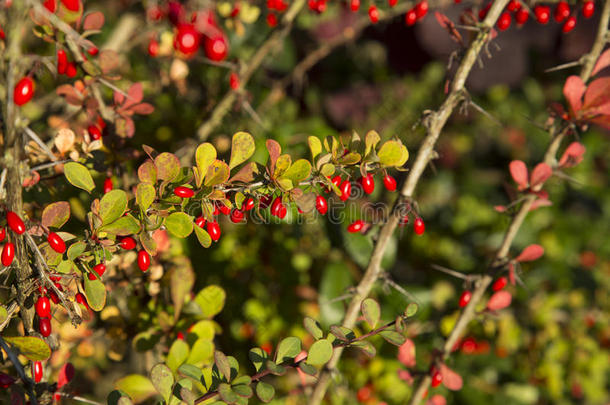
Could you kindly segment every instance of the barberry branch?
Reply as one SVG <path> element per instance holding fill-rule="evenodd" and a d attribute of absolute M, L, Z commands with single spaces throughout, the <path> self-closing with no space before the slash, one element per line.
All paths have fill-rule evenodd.
<path fill-rule="evenodd" d="M 398 207 L 406 201 L 411 199 L 417 184 L 429 162 L 436 155 L 434 147 L 444 126 L 455 109 L 463 99 L 465 83 L 468 76 L 477 60 L 482 49 L 489 41 L 493 27 L 509 0 L 499 0 L 494 2 L 482 24 L 479 33 L 466 51 L 453 79 L 449 94 L 439 109 L 426 117 L 427 134 L 421 145 L 414 163 L 405 182 L 402 187 L 401 194 L 395 204 L 390 217 L 386 223 L 381 229 L 364 276 L 356 288 L 356 293 L 349 305 L 343 320 L 343 327 L 351 328 L 355 323 L 363 300 L 367 297 L 382 271 L 381 261 L 390 240 L 399 222 Z M 337 365 L 341 357 L 342 349 L 337 349 L 327 366 L 328 370 L 321 373 L 309 404 L 318 405 L 322 402 L 331 379 L 330 373 Z"/>

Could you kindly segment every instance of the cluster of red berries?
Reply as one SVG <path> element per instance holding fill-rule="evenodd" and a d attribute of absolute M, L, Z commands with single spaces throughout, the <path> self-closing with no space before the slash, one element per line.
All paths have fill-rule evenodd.
<path fill-rule="evenodd" d="M 272 28 L 278 25 L 278 17 L 276 13 L 283 13 L 288 7 L 288 3 L 284 0 L 267 0 L 266 6 L 269 11 L 266 18 L 267 25 Z M 326 0 L 315 0 L 316 4 L 314 8 L 319 12 L 323 12 L 326 7 Z M 311 9 L 312 5 L 310 0 L 309 5 Z M 318 3 L 322 2 L 322 3 L 318 8 Z"/>
<path fill-rule="evenodd" d="M 24 233 L 26 229 L 24 223 L 20 217 L 16 213 L 12 211 L 8 211 L 6 215 L 7 225 L 16 235 L 20 235 Z M 2 248 L 2 252 L 0 256 L 0 260 L 3 266 L 10 266 L 14 259 L 15 251 L 15 247 L 13 242 L 7 241 Z M 0 242 L 3 242 L 7 237 L 6 230 L 3 226 L 0 230 Z"/>
<path fill-rule="evenodd" d="M 68 61 L 68 57 L 66 51 L 63 49 L 58 49 L 56 53 L 57 59 L 57 73 L 60 75 L 65 75 L 69 78 L 73 78 L 77 75 L 78 71 L 76 63 L 73 61 Z M 93 48 L 97 52 L 97 48 Z"/>
<path fill-rule="evenodd" d="M 468 305 L 471 300 L 472 296 L 472 292 L 469 290 L 464 290 L 461 295 L 458 302 L 459 307 L 462 308 Z M 506 277 L 499 277 L 492 285 L 492 291 L 496 292 L 501 290 L 507 285 L 508 281 Z"/>
<path fill-rule="evenodd" d="M 421 20 L 427 15 L 429 7 L 428 2 L 425 0 L 418 3 L 405 14 L 405 22 L 407 26 L 412 26 L 417 22 Z"/>
<path fill-rule="evenodd" d="M 497 23 L 497 27 L 500 31 L 504 31 L 510 27 L 512 20 L 511 12 L 514 14 L 515 20 L 518 26 L 523 25 L 529 18 L 530 10 L 523 6 L 519 0 L 511 0 L 504 11 L 499 18 Z M 576 10 L 571 10 L 567 1 L 562 0 L 557 3 L 553 14 L 554 20 L 558 23 L 563 23 L 562 30 L 565 34 L 571 31 L 576 27 Z M 546 24 L 550 21 L 551 15 L 551 7 L 547 5 L 536 5 L 532 11 L 537 22 L 541 24 Z M 594 0 L 586 0 L 582 2 L 582 7 L 581 11 L 584 18 L 589 18 L 593 15 L 595 8 Z M 491 6 L 490 2 L 478 13 L 481 20 L 486 16 L 488 11 Z"/>
<path fill-rule="evenodd" d="M 79 12 L 81 5 L 81 0 L 61 0 L 62 6 L 67 10 L 71 12 Z M 44 0 L 43 5 L 49 12 L 54 13 L 57 11 L 57 0 Z"/>

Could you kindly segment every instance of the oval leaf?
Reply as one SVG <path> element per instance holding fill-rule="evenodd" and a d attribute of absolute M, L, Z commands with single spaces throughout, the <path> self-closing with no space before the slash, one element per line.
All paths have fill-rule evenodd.
<path fill-rule="evenodd" d="M 207 173 L 209 167 L 216 159 L 217 155 L 217 151 L 211 143 L 203 143 L 198 146 L 196 150 L 195 157 L 196 163 L 199 173 L 201 176 L 200 181 L 202 181 Z M 201 182 L 197 185 L 200 186 Z"/>
<path fill-rule="evenodd" d="M 173 154 L 165 152 L 157 156 L 154 161 L 157 172 L 158 178 L 162 180 L 170 181 L 177 177 L 180 172 L 180 163 L 178 158 Z"/>
<path fill-rule="evenodd" d="M 463 385 L 463 381 L 461 376 L 459 374 L 452 370 L 444 364 L 440 364 L 440 370 L 439 370 L 442 377 L 442 384 L 450 390 L 457 391 L 461 389 Z"/>
<path fill-rule="evenodd" d="M 106 301 L 106 291 L 105 286 L 99 279 L 91 280 L 90 281 L 88 277 L 84 277 L 85 290 L 85 294 L 88 303 L 91 308 L 95 311 L 100 311 L 104 308 Z"/>
<path fill-rule="evenodd" d="M 75 162 L 69 162 L 64 165 L 64 173 L 68 181 L 74 186 L 82 189 L 90 193 L 95 187 L 93 180 L 89 171 L 85 166 L 79 163 Z"/>
<path fill-rule="evenodd" d="M 256 394 L 257 396 L 262 402 L 267 403 L 271 401 L 274 398 L 275 394 L 275 390 L 273 386 L 267 383 L 261 381 L 257 383 L 256 388 Z"/>
<path fill-rule="evenodd" d="M 276 358 L 276 364 L 280 364 L 286 361 L 292 361 L 301 351 L 301 342 L 299 338 L 295 337 L 289 337 L 284 339 L 278 344 Z"/>
<path fill-rule="evenodd" d="M 205 176 L 205 186 L 210 187 L 226 182 L 229 178 L 230 172 L 229 166 L 224 162 L 219 160 L 215 160 L 208 168 L 207 172 Z"/>
<path fill-rule="evenodd" d="M 552 174 L 552 170 L 550 166 L 545 163 L 540 163 L 533 169 L 530 180 L 530 184 L 532 188 L 536 186 L 544 184 Z"/>
<path fill-rule="evenodd" d="M 136 189 L 136 203 L 140 206 L 143 211 L 146 211 L 151 205 L 154 201 L 156 196 L 156 192 L 154 186 L 149 183 L 139 183 Z"/>
<path fill-rule="evenodd" d="M 136 374 L 132 374 L 118 380 L 115 384 L 115 388 L 125 393 L 135 402 L 141 402 L 155 395 L 157 391 L 151 381 L 147 377 Z"/>
<path fill-rule="evenodd" d="M 539 258 L 544 254 L 544 249 L 541 245 L 533 244 L 526 247 L 515 259 L 518 262 L 525 262 L 537 260 Z"/>
<path fill-rule="evenodd" d="M 13 347 L 18 349 L 20 353 L 32 361 L 44 361 L 48 360 L 51 354 L 51 350 L 47 343 L 43 339 L 32 336 L 3 337 L 5 341 L 12 345 Z"/>
<path fill-rule="evenodd" d="M 234 168 L 248 159 L 252 156 L 255 150 L 255 145 L 253 137 L 249 133 L 243 132 L 238 132 L 233 135 L 232 142 L 231 156 L 230 158 L 229 169 Z"/>
<path fill-rule="evenodd" d="M 333 352 L 333 347 L 330 341 L 326 339 L 321 339 L 313 343 L 309 350 L 307 358 L 307 363 L 316 366 L 321 366 L 325 364 L 329 361 L 332 356 Z"/>
<path fill-rule="evenodd" d="M 400 362 L 407 367 L 415 367 L 416 363 L 416 350 L 414 342 L 410 339 L 406 339 L 405 341 L 399 348 L 397 357 Z"/>
<path fill-rule="evenodd" d="M 102 220 L 102 226 L 111 223 L 122 216 L 127 208 L 128 200 L 126 193 L 124 191 L 116 189 L 110 191 L 103 196 L 100 202 L 99 209 L 99 214 Z"/>
<path fill-rule="evenodd" d="M 174 382 L 174 378 L 171 370 L 164 364 L 158 364 L 152 368 L 150 375 L 152 384 L 166 402 L 169 402 L 172 393 L 172 389 Z"/>
<path fill-rule="evenodd" d="M 509 166 L 509 170 L 513 180 L 517 183 L 519 190 L 525 190 L 528 186 L 528 170 L 524 162 L 519 160 L 515 160 L 510 162 Z"/>
<path fill-rule="evenodd" d="M 203 316 L 207 318 L 211 318 L 220 312 L 224 306 L 226 295 L 225 291 L 221 287 L 214 285 L 210 285 L 199 292 L 195 298 L 195 302 L 200 306 Z"/>
<path fill-rule="evenodd" d="M 507 307 L 511 304 L 512 298 L 511 294 L 505 290 L 500 290 L 502 291 L 495 292 L 490 298 L 487 304 L 487 309 L 491 311 L 496 311 Z"/>
<path fill-rule="evenodd" d="M 181 238 L 186 238 L 192 233 L 193 229 L 193 221 L 191 217 L 187 214 L 183 212 L 175 212 L 166 217 L 165 224 L 169 232 L 175 236 Z"/>
<path fill-rule="evenodd" d="M 42 226 L 48 227 L 61 228 L 68 220 L 70 216 L 70 206 L 68 202 L 60 201 L 47 205 L 43 211 L 42 216 Z"/>
<path fill-rule="evenodd" d="M 379 162 L 384 166 L 392 166 L 399 167 L 405 164 L 408 159 L 408 151 L 406 147 L 397 141 L 392 140 L 384 143 L 381 147 L 378 152 Z"/>
<path fill-rule="evenodd" d="M 361 310 L 366 321 L 373 330 L 375 328 L 380 318 L 380 307 L 377 301 L 371 298 L 366 298 L 361 305 Z"/>

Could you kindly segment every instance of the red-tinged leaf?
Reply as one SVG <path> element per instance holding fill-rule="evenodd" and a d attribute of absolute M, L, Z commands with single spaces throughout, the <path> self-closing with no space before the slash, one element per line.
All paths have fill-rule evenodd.
<path fill-rule="evenodd" d="M 72 86 L 67 84 L 57 87 L 56 92 L 57 96 L 63 96 L 68 104 L 78 106 L 82 105 L 83 99 L 81 93 Z"/>
<path fill-rule="evenodd" d="M 515 259 L 515 261 L 520 262 L 524 262 L 533 261 L 539 259 L 544 253 L 544 249 L 541 245 L 533 244 L 526 247 Z"/>
<path fill-rule="evenodd" d="M 528 188 L 528 170 L 524 162 L 519 160 L 514 160 L 509 164 L 509 168 L 511 175 L 513 179 L 517 184 L 520 191 Z"/>
<path fill-rule="evenodd" d="M 103 27 L 104 23 L 104 14 L 100 12 L 92 12 L 94 13 L 87 14 L 84 19 L 83 24 L 83 30 L 87 31 L 90 30 L 99 30 Z"/>
<path fill-rule="evenodd" d="M 446 15 L 436 11 L 435 13 L 435 17 L 441 27 L 447 30 L 453 40 L 458 43 L 462 44 L 462 37 L 455 27 L 455 25 Z"/>
<path fill-rule="evenodd" d="M 596 117 L 589 119 L 590 122 L 602 127 L 608 130 L 610 130 L 610 115 L 601 115 Z"/>
<path fill-rule="evenodd" d="M 131 107 L 129 110 L 135 114 L 146 115 L 150 114 L 155 111 L 154 110 L 154 106 L 148 103 L 141 103 Z"/>
<path fill-rule="evenodd" d="M 502 213 L 506 212 L 507 208 L 506 207 L 501 205 L 496 205 L 498 206 L 494 206 L 494 208 L 497 212 Z"/>
<path fill-rule="evenodd" d="M 266 146 L 269 154 L 270 160 L 270 169 L 272 175 L 276 167 L 275 166 L 276 162 L 279 157 L 281 153 L 281 147 L 277 141 L 270 139 L 266 141 Z"/>
<path fill-rule="evenodd" d="M 446 405 L 447 403 L 446 398 L 439 394 L 434 394 L 426 403 L 426 405 Z"/>
<path fill-rule="evenodd" d="M 604 77 L 592 81 L 587 87 L 584 97 L 582 108 L 587 116 L 604 115 L 610 114 L 610 77 Z"/>
<path fill-rule="evenodd" d="M 412 375 L 406 370 L 402 370 L 402 369 L 398 371 L 398 377 L 402 380 L 406 382 L 407 384 L 412 385 L 414 381 L 414 379 Z"/>
<path fill-rule="evenodd" d="M 511 304 L 512 299 L 512 295 L 506 290 L 500 290 L 502 291 L 495 292 L 490 298 L 487 304 L 487 309 L 491 311 L 495 311 L 500 310 L 507 307 Z"/>
<path fill-rule="evenodd" d="M 125 100 L 125 96 L 122 92 L 116 91 L 114 91 L 113 96 L 114 101 L 115 105 L 119 105 L 123 104 Z"/>
<path fill-rule="evenodd" d="M 511 261 L 508 266 L 509 272 L 509 280 L 513 286 L 516 284 L 515 269 L 514 265 Z"/>
<path fill-rule="evenodd" d="M 463 385 L 463 381 L 461 376 L 459 374 L 452 370 L 444 364 L 440 364 L 440 370 L 439 370 L 442 376 L 442 384 L 450 390 L 457 391 L 461 389 Z"/>
<path fill-rule="evenodd" d="M 592 76 L 594 76 L 602 70 L 609 66 L 610 66 L 610 49 L 608 49 L 602 53 L 598 59 L 592 71 Z"/>
<path fill-rule="evenodd" d="M 586 150 L 585 146 L 578 142 L 572 142 L 566 149 L 563 154 L 559 161 L 559 167 L 572 167 L 578 165 L 583 159 L 584 154 Z"/>
<path fill-rule="evenodd" d="M 114 70 L 118 68 L 120 62 L 119 55 L 115 51 L 108 49 L 100 51 L 98 58 L 98 62 L 101 69 L 104 74 L 107 74 Z"/>
<path fill-rule="evenodd" d="M 532 204 L 529 210 L 530 212 L 542 207 L 547 207 L 552 205 L 552 203 L 550 200 L 543 198 L 538 198 L 540 199 L 536 199 Z"/>
<path fill-rule="evenodd" d="M 26 188 L 31 187 L 38 183 L 40 180 L 40 176 L 39 172 L 35 171 L 31 171 L 27 177 L 23 180 L 22 186 Z"/>
<path fill-rule="evenodd" d="M 399 348 L 397 357 L 400 362 L 407 367 L 415 367 L 416 363 L 416 357 L 415 346 L 414 342 L 410 339 L 406 339 L 405 341 Z"/>
<path fill-rule="evenodd" d="M 586 86 L 580 77 L 572 75 L 574 76 L 569 76 L 564 85 L 563 92 L 564 96 L 568 102 L 572 116 L 577 116 L 579 111 L 582 107 L 582 98 L 586 90 Z"/>
<path fill-rule="evenodd" d="M 533 170 L 531 175 L 530 182 L 531 187 L 533 188 L 537 186 L 542 186 L 548 179 L 552 174 L 552 170 L 550 166 L 545 163 L 539 163 Z"/>
<path fill-rule="evenodd" d="M 143 92 L 142 83 L 136 82 L 129 88 L 127 96 L 127 100 L 125 103 L 124 107 L 127 108 L 139 103 L 143 100 Z"/>
<path fill-rule="evenodd" d="M 59 373 L 57 381 L 57 388 L 59 389 L 68 383 L 72 380 L 75 374 L 75 370 L 74 366 L 70 363 L 69 362 L 65 364 L 64 364 L 60 370 Z"/>

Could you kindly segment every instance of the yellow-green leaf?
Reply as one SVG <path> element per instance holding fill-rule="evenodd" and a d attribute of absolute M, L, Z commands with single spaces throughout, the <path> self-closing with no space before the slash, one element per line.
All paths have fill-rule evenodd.
<path fill-rule="evenodd" d="M 312 159 L 315 159 L 317 155 L 319 155 L 322 151 L 322 146 L 321 142 L 318 137 L 313 136 L 309 136 L 308 138 L 308 142 L 310 150 L 312 155 Z"/>
<path fill-rule="evenodd" d="M 229 166 L 224 162 L 219 160 L 215 160 L 209 167 L 206 174 L 205 179 L 205 186 L 210 187 L 226 182 L 229 178 L 230 172 Z"/>
<path fill-rule="evenodd" d="M 99 209 L 99 214 L 102 220 L 102 226 L 111 223 L 122 216 L 126 209 L 127 208 L 128 200 L 126 193 L 122 190 L 117 189 L 110 191 L 103 196 L 100 202 Z"/>
<path fill-rule="evenodd" d="M 105 232 L 111 234 L 120 236 L 124 236 L 138 233 L 140 229 L 140 224 L 134 217 L 130 215 L 126 215 L 121 217 L 115 221 L 107 225 L 103 226 L 98 230 L 101 232 Z"/>
<path fill-rule="evenodd" d="M 42 222 L 43 226 L 49 227 L 60 228 L 67 222 L 70 216 L 70 204 L 65 201 L 60 201 L 47 205 L 44 209 L 42 215 Z"/>
<path fill-rule="evenodd" d="M 195 301 L 201 309 L 202 313 L 205 318 L 211 318 L 220 312 L 224 306 L 226 295 L 225 291 L 221 287 L 214 285 L 210 285 L 199 292 L 195 298 Z"/>
<path fill-rule="evenodd" d="M 203 247 L 208 248 L 211 246 L 212 241 L 210 236 L 207 231 L 203 229 L 198 226 L 194 226 L 195 233 L 197 238 L 199 242 Z"/>
<path fill-rule="evenodd" d="M 365 137 L 365 156 L 366 156 L 370 153 L 372 149 L 374 149 L 380 140 L 380 136 L 377 132 L 372 130 L 367 133 Z"/>
<path fill-rule="evenodd" d="M 19 336 L 15 337 L 3 337 L 5 341 L 12 345 L 13 347 L 18 349 L 20 353 L 32 361 L 45 361 L 51 356 L 51 350 L 47 343 L 43 339 L 32 336 Z"/>
<path fill-rule="evenodd" d="M 160 154 L 156 157 L 154 162 L 157 170 L 157 174 L 159 179 L 167 181 L 171 181 L 179 175 L 181 166 L 178 157 L 171 153 L 165 152 Z"/>
<path fill-rule="evenodd" d="M 217 156 L 217 151 L 211 143 L 203 143 L 197 147 L 195 155 L 196 163 L 199 173 L 200 177 L 200 181 L 203 181 L 208 171 L 209 166 L 216 160 Z M 198 186 L 200 186 L 202 182 L 198 182 Z"/>
<path fill-rule="evenodd" d="M 175 212 L 166 217 L 165 224 L 169 232 L 175 236 L 181 238 L 186 238 L 192 233 L 193 229 L 193 221 L 191 217 L 187 214 L 183 212 Z"/>
<path fill-rule="evenodd" d="M 320 339 L 313 343 L 309 350 L 307 359 L 306 363 L 316 366 L 321 366 L 327 363 L 330 359 L 333 353 L 333 348 L 332 344 L 329 340 L 325 339 Z"/>
<path fill-rule="evenodd" d="M 143 211 L 146 211 L 154 201 L 155 197 L 156 197 L 156 193 L 155 189 L 153 185 L 148 183 L 139 183 L 136 189 L 136 201 Z"/>
<path fill-rule="evenodd" d="M 379 150 L 377 154 L 379 158 L 380 164 L 384 166 L 392 166 L 399 167 L 403 165 L 407 162 L 408 156 L 408 151 L 406 147 L 397 141 L 392 140 L 384 143 Z"/>
<path fill-rule="evenodd" d="M 253 137 L 249 133 L 243 132 L 238 132 L 233 135 L 232 142 L 231 156 L 229 165 L 229 169 L 234 168 L 248 159 L 252 156 L 255 150 L 255 145 Z"/>
<path fill-rule="evenodd" d="M 95 311 L 100 311 L 104 308 L 106 301 L 106 292 L 105 285 L 98 279 L 91 280 L 90 281 L 88 277 L 84 277 L 85 290 L 85 294 L 88 303 L 91 308 Z"/>
<path fill-rule="evenodd" d="M 124 392 L 136 403 L 141 402 L 157 394 L 157 392 L 150 379 L 142 375 L 136 374 L 131 374 L 116 381 L 115 388 Z"/>
<path fill-rule="evenodd" d="M 64 165 L 64 173 L 68 181 L 74 186 L 82 189 L 90 193 L 95 187 L 93 180 L 89 171 L 85 166 L 79 163 L 75 162 L 69 162 Z"/>
<path fill-rule="evenodd" d="M 294 187 L 298 187 L 301 181 L 302 181 L 309 177 L 312 168 L 310 162 L 304 159 L 300 159 L 296 161 L 283 173 L 282 178 L 287 178 L 291 180 Z"/>

